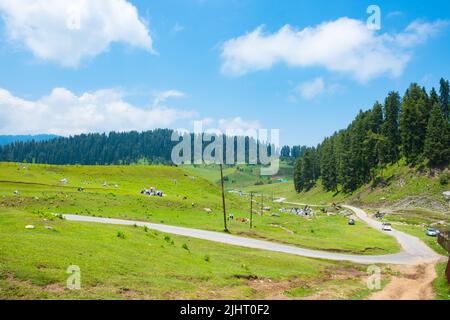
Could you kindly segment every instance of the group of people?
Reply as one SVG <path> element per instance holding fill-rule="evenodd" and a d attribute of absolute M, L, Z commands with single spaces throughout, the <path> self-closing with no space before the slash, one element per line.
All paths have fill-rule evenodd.
<path fill-rule="evenodd" d="M 145 189 L 141 191 L 141 194 L 149 195 L 150 196 L 154 196 L 163 197 L 164 195 L 163 191 L 159 190 L 157 190 L 153 187 L 149 188 L 151 189 Z"/>
<path fill-rule="evenodd" d="M 310 206 L 304 206 L 306 207 L 302 209 L 300 208 L 294 208 L 288 209 L 282 208 L 281 207 L 280 212 L 286 213 L 289 213 L 302 216 L 310 216 L 314 215 L 314 213 Z"/>

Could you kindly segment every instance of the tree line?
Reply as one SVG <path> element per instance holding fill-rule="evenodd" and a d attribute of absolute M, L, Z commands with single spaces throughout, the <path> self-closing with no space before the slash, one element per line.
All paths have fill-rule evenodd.
<path fill-rule="evenodd" d="M 432 168 L 448 165 L 450 160 L 449 81 L 441 78 L 439 93 L 433 87 L 429 93 L 426 89 L 413 82 L 402 97 L 398 92 L 390 92 L 383 103 L 376 102 L 369 111 L 360 111 L 354 120 L 346 129 L 336 132 L 330 137 L 325 138 L 317 147 L 307 148 L 302 155 L 295 161 L 294 170 L 294 182 L 296 191 L 300 192 L 311 189 L 320 177 L 325 190 L 334 191 L 352 192 L 364 184 L 374 180 L 378 173 L 382 174 L 386 165 L 397 163 L 403 156 L 409 165 L 415 165 L 424 164 Z"/>
<path fill-rule="evenodd" d="M 5 145 L 0 147 L 0 161 L 65 165 L 69 164 L 92 165 L 119 165 L 142 164 L 159 164 L 172 165 L 172 150 L 180 142 L 172 140 L 173 129 L 156 129 L 143 132 L 132 131 L 128 132 L 119 132 L 83 134 L 69 137 L 60 137 L 45 141 L 20 141 Z M 256 148 L 256 160 L 259 164 L 259 148 L 266 148 L 267 155 L 271 156 L 271 146 L 256 141 L 249 137 L 244 137 L 245 144 L 244 149 L 246 162 L 254 154 L 250 152 L 250 145 Z M 242 146 L 238 144 L 237 138 L 231 139 L 223 135 L 223 139 L 224 163 L 225 161 L 227 143 L 234 143 L 234 157 L 236 162 L 238 158 L 237 154 Z M 202 144 L 202 152 L 219 137 L 213 135 L 210 142 Z M 203 139 L 200 135 L 191 134 L 191 150 L 194 150 L 194 138 Z M 195 162 L 194 155 L 192 151 L 191 162 Z M 215 149 L 211 154 L 215 158 Z"/>

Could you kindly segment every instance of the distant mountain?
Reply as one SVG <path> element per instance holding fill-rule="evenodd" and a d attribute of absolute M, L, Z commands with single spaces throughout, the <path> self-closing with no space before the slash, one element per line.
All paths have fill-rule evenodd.
<path fill-rule="evenodd" d="M 0 135 L 0 146 L 1 146 L 16 142 L 26 142 L 31 141 L 33 140 L 37 142 L 50 140 L 54 138 L 57 138 L 59 136 L 48 134 L 42 134 L 38 135 Z"/>

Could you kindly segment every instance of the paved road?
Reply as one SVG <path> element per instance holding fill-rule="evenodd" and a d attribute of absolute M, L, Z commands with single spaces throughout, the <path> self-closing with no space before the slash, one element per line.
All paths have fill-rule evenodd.
<path fill-rule="evenodd" d="M 402 251 L 397 254 L 370 256 L 344 254 L 315 250 L 307 249 L 260 240 L 223 233 L 180 227 L 136 221 L 86 216 L 70 215 L 64 215 L 65 219 L 72 221 L 109 224 L 118 225 L 132 225 L 143 226 L 166 233 L 206 240 L 221 243 L 256 249 L 266 250 L 296 255 L 313 258 L 317 258 L 333 260 L 343 260 L 366 264 L 372 264 L 376 263 L 391 264 L 414 265 L 424 263 L 433 262 L 442 258 L 435 253 L 422 242 L 418 239 L 398 231 L 393 231 L 392 236 L 396 237 L 402 247 Z M 353 207 L 345 206 L 354 211 L 359 218 L 375 228 L 381 229 L 381 224 L 373 219 L 369 218 L 363 210 Z"/>
<path fill-rule="evenodd" d="M 401 246 L 403 252 L 405 252 L 411 256 L 422 257 L 426 259 L 438 259 L 442 257 L 436 253 L 430 248 L 422 241 L 418 238 L 402 232 L 395 230 L 390 231 L 381 231 L 396 238 Z M 382 230 L 382 223 L 376 220 L 371 218 L 361 209 L 355 207 L 349 206 L 342 206 L 352 210 L 356 214 L 359 219 L 364 221 L 370 226 L 378 230 Z"/>

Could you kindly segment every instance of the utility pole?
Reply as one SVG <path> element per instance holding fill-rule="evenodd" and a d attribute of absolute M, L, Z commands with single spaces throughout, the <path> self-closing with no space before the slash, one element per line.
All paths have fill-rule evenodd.
<path fill-rule="evenodd" d="M 222 192 L 223 207 L 224 223 L 224 231 L 228 233 L 229 232 L 227 226 L 226 208 L 225 203 L 225 196 L 224 185 L 223 170 L 223 166 L 221 163 L 220 165 L 221 180 Z"/>
<path fill-rule="evenodd" d="M 262 216 L 264 212 L 263 208 L 264 208 L 263 200 L 264 202 L 264 195 L 262 192 L 261 197 L 261 214 Z"/>
<path fill-rule="evenodd" d="M 253 220 L 252 222 L 253 218 L 252 220 L 253 214 L 253 192 L 251 192 L 250 195 L 250 229 L 252 229 L 252 224 Z"/>

